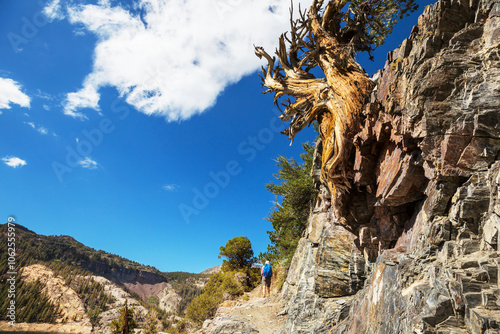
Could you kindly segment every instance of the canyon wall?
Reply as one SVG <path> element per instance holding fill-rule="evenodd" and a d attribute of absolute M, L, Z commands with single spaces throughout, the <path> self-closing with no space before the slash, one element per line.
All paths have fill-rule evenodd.
<path fill-rule="evenodd" d="M 363 109 L 363 124 L 351 144 L 350 178 L 352 185 L 350 192 L 331 198 L 325 186 L 319 180 L 321 157 L 318 153 L 313 172 L 320 194 L 311 213 L 308 227 L 292 261 L 282 293 L 282 299 L 287 319 L 284 333 L 500 333 L 499 254 L 498 232 L 500 224 L 500 2 L 491 0 L 443 0 L 425 9 L 409 38 L 389 54 L 385 67 L 373 77 L 376 86 Z M 321 142 L 316 149 L 321 153 Z"/>

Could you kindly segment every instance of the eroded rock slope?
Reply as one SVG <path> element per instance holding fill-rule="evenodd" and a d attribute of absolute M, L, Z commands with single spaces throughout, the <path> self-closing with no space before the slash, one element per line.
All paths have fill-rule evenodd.
<path fill-rule="evenodd" d="M 349 193 L 332 198 L 317 176 L 320 194 L 309 221 L 309 226 L 297 249 L 281 297 L 287 314 L 285 333 L 500 333 L 499 253 L 498 232 L 500 225 L 500 2 L 491 0 L 443 0 L 426 8 L 408 39 L 389 55 L 385 68 L 374 76 L 376 86 L 364 108 L 364 122 L 352 144 L 350 177 L 352 185 Z"/>

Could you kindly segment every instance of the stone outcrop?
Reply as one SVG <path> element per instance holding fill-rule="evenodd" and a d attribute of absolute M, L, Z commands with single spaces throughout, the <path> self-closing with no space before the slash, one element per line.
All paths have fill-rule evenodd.
<path fill-rule="evenodd" d="M 167 312 L 170 312 L 175 313 L 177 309 L 177 308 L 182 300 L 181 296 L 177 294 L 170 284 L 166 284 L 168 285 L 157 294 L 157 297 L 159 301 L 159 307 Z"/>
<path fill-rule="evenodd" d="M 136 319 L 139 323 L 143 323 L 146 317 L 147 311 L 138 301 L 116 284 L 106 278 L 99 276 L 87 276 L 82 278 L 86 280 L 94 280 L 102 285 L 105 293 L 112 297 L 113 302 L 108 306 L 108 310 L 103 312 L 99 315 L 98 323 L 92 332 L 92 326 L 86 313 L 84 304 L 76 292 L 70 287 L 66 283 L 62 278 L 54 274 L 52 270 L 40 264 L 35 264 L 22 268 L 21 277 L 25 282 L 33 282 L 38 280 L 42 283 L 44 287 L 41 291 L 54 303 L 60 307 L 61 313 L 56 320 L 56 324 L 26 323 L 20 323 L 15 326 L 15 331 L 36 331 L 66 333 L 99 333 L 105 334 L 110 333 L 109 323 L 118 317 L 119 311 L 123 306 L 127 300 L 128 305 L 134 307 L 135 311 Z M 5 321 L 0 324 L 0 330 L 14 330 Z"/>
<path fill-rule="evenodd" d="M 102 285 L 105 293 L 112 297 L 113 303 L 109 305 L 109 309 L 103 312 L 99 315 L 98 322 L 94 329 L 94 333 L 98 333 L 109 334 L 111 331 L 109 326 L 111 321 L 118 318 L 121 309 L 127 301 L 128 307 L 133 307 L 135 312 L 135 318 L 138 323 L 144 322 L 147 314 L 147 309 L 143 306 L 127 292 L 111 281 L 106 278 L 99 276 L 92 276 L 87 278 L 92 279 Z"/>
<path fill-rule="evenodd" d="M 324 184 L 316 177 L 320 195 L 310 217 L 308 229 L 300 242 L 282 292 L 282 301 L 288 318 L 283 333 L 494 333 L 500 332 L 499 248 L 498 233 L 500 227 L 500 2 L 492 0 L 441 0 L 425 9 L 409 38 L 389 54 L 385 67 L 372 78 L 376 85 L 363 110 L 363 123 L 353 141 L 351 153 L 351 191 L 331 198 Z"/>
<path fill-rule="evenodd" d="M 85 308 L 84 304 L 77 294 L 72 288 L 68 287 L 62 278 L 54 274 L 52 270 L 40 264 L 35 264 L 23 268 L 21 276 L 25 282 L 30 283 L 39 280 L 44 287 L 41 292 L 49 297 L 50 301 L 54 304 L 60 306 L 61 314 L 58 316 L 57 323 L 63 323 L 73 324 L 81 326 L 90 326 L 90 322 L 85 312 Z"/>
<path fill-rule="evenodd" d="M 38 264 L 22 267 L 20 278 L 25 282 L 30 283 L 38 280 L 43 286 L 42 293 L 49 297 L 50 301 L 59 307 L 60 312 L 57 316 L 55 323 L 51 324 L 35 323 L 16 323 L 13 327 L 6 321 L 0 321 L 0 331 L 54 332 L 55 333 L 80 333 L 84 334 L 91 333 L 92 327 L 86 314 L 84 304 L 75 291 L 65 283 L 64 279 L 57 275 L 50 269 L 43 265 Z"/>

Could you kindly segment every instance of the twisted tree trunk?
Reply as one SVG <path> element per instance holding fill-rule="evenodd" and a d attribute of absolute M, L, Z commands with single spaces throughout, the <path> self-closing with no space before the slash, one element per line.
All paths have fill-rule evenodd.
<path fill-rule="evenodd" d="M 263 69 L 263 85 L 269 89 L 265 92 L 275 92 L 275 104 L 283 96 L 288 95 L 295 99 L 292 103 L 290 99 L 281 104 L 286 107 L 280 119 L 290 122 L 289 128 L 283 132 L 292 140 L 298 132 L 315 120 L 319 121 L 319 131 L 323 142 L 322 163 L 322 180 L 327 186 L 333 199 L 338 192 L 343 193 L 349 189 L 350 183 L 347 164 L 353 137 L 358 128 L 361 109 L 366 96 L 372 91 L 373 84 L 362 68 L 354 59 L 354 34 L 350 41 L 345 40 L 349 35 L 341 31 L 341 11 L 346 2 L 342 0 L 333 0 L 326 6 L 323 16 L 319 14 L 323 1 L 315 0 L 309 10 L 308 15 L 301 13 L 299 19 L 291 22 L 290 38 L 286 35 L 281 36 L 277 55 L 280 63 L 275 67 L 275 59 L 270 57 L 262 48 L 256 47 L 256 55 L 268 59 L 267 71 Z M 324 73 L 325 78 L 317 78 L 308 71 L 318 65 Z M 285 39 L 289 44 L 289 51 L 286 50 Z"/>

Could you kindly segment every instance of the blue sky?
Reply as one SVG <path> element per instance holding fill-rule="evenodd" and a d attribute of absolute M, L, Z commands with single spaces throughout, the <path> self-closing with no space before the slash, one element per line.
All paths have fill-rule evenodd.
<path fill-rule="evenodd" d="M 253 55 L 253 44 L 274 50 L 280 34 L 288 29 L 288 1 L 235 0 L 204 2 L 199 0 L 85 1 L 27 1 L 5 0 L 0 2 L 0 188 L 0 207 L 4 221 L 12 214 L 21 225 L 45 235 L 70 235 L 84 244 L 168 271 L 199 272 L 221 262 L 217 258 L 219 247 L 235 236 L 249 236 L 256 254 L 266 249 L 268 241 L 266 231 L 272 227 L 264 218 L 272 207 L 273 196 L 264 189 L 276 171 L 273 159 L 279 155 L 297 158 L 302 151 L 300 143 L 314 140 L 315 135 L 310 128 L 297 135 L 293 146 L 279 131 L 283 129 L 270 95 L 263 95 L 257 71 L 264 63 Z M 370 75 L 384 65 L 387 51 L 394 49 L 408 35 L 418 18 L 415 14 L 396 27 L 388 42 L 375 52 L 376 62 L 369 62 L 364 54 L 357 58 Z M 419 14 L 431 1 L 420 1 Z"/>

